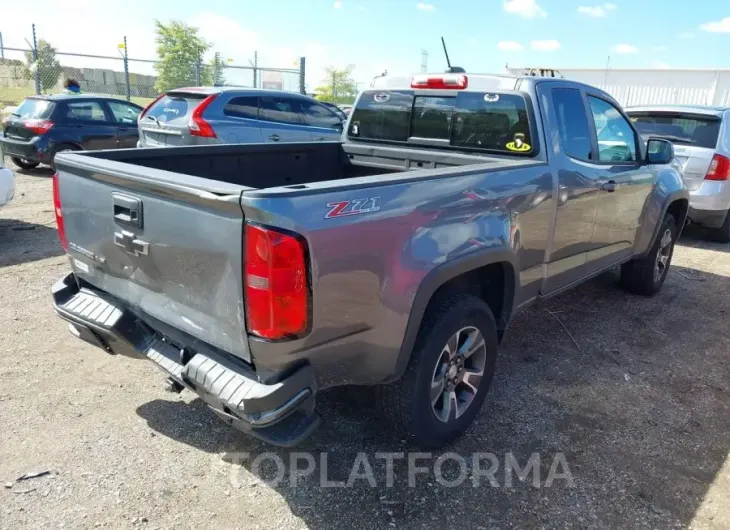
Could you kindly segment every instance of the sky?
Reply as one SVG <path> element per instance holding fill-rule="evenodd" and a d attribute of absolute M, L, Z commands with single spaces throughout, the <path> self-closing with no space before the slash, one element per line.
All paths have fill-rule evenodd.
<path fill-rule="evenodd" d="M 373 77 L 385 71 L 405 75 L 420 71 L 425 49 L 429 71 L 438 72 L 447 67 L 439 37 L 445 37 L 452 64 L 462 66 L 469 72 L 503 72 L 506 65 L 518 67 L 573 68 L 605 68 L 608 62 L 612 68 L 730 68 L 730 0 L 705 0 L 693 2 L 691 9 L 685 0 L 614 0 L 607 2 L 588 0 L 334 0 L 126 0 L 122 2 L 103 2 L 92 0 L 0 0 L 0 30 L 6 47 L 27 47 L 25 39 L 31 40 L 31 23 L 35 23 L 38 36 L 47 40 L 60 51 L 104 55 L 118 55 L 117 45 L 127 36 L 130 58 L 155 59 L 154 21 L 180 20 L 199 28 L 201 36 L 211 43 L 211 55 L 216 51 L 232 64 L 247 65 L 257 50 L 260 66 L 294 68 L 299 56 L 307 57 L 307 84 L 310 91 L 322 81 L 325 67 L 354 65 L 354 79 L 364 88 Z M 71 66 L 108 67 L 88 59 L 74 59 Z M 149 65 L 131 63 L 138 73 L 151 73 Z"/>

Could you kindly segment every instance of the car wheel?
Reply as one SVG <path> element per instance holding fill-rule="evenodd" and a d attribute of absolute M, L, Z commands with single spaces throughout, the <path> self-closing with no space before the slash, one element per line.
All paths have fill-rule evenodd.
<path fill-rule="evenodd" d="M 649 253 L 642 258 L 632 260 L 621 266 L 621 282 L 626 289 L 634 293 L 649 296 L 656 294 L 661 288 L 668 273 L 677 236 L 676 222 L 673 216 L 667 212 L 664 218 L 656 239 Z"/>
<path fill-rule="evenodd" d="M 714 229 L 710 229 L 709 233 L 711 240 L 721 243 L 730 243 L 730 210 L 726 215 L 722 226 Z"/>
<path fill-rule="evenodd" d="M 424 448 L 440 448 L 463 434 L 477 415 L 489 390 L 494 372 L 498 344 L 496 322 L 488 305 L 480 299 L 469 295 L 453 295 L 428 312 L 423 321 L 406 371 L 401 379 L 393 383 L 376 387 L 376 403 L 380 413 L 391 425 L 398 435 Z"/>
<path fill-rule="evenodd" d="M 39 164 L 38 162 L 34 162 L 23 158 L 17 157 L 11 157 L 12 162 L 17 166 L 25 170 L 30 170 L 36 168 Z"/>

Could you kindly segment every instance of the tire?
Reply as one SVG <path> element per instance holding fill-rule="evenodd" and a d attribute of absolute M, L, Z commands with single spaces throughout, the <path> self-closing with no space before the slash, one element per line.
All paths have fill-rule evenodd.
<path fill-rule="evenodd" d="M 37 167 L 39 164 L 38 162 L 34 162 L 28 161 L 19 157 L 11 157 L 12 162 L 17 166 L 25 170 L 31 170 Z"/>
<path fill-rule="evenodd" d="M 718 228 L 708 230 L 708 234 L 711 240 L 721 243 L 730 243 L 730 210 L 726 215 L 722 226 Z"/>
<path fill-rule="evenodd" d="M 77 151 L 81 150 L 78 147 L 70 145 L 63 144 L 54 148 L 51 157 L 50 166 L 54 173 L 56 172 L 55 161 L 55 156 L 59 153 L 67 151 Z"/>
<path fill-rule="evenodd" d="M 488 305 L 479 298 L 468 295 L 451 295 L 425 315 L 408 365 L 402 378 L 396 382 L 376 387 L 376 405 L 380 414 L 392 427 L 399 436 L 420 447 L 430 449 L 440 448 L 462 435 L 477 415 L 490 388 L 494 372 L 498 343 L 497 329 L 494 317 Z M 473 348 L 473 353 L 468 358 L 463 356 L 468 344 L 479 344 L 479 334 L 484 340 L 483 347 Z M 457 351 L 455 366 L 451 366 L 449 351 Z M 440 384 L 443 392 L 432 401 L 432 384 L 437 395 Z M 461 380 L 454 388 L 452 376 Z M 464 398 L 453 401 L 455 395 Z M 453 348 L 454 343 L 463 348 Z M 480 367 L 483 375 L 478 377 Z"/>
<path fill-rule="evenodd" d="M 621 266 L 621 283 L 628 291 L 645 296 L 651 296 L 659 292 L 666 278 L 670 266 L 677 235 L 676 221 L 671 214 L 667 212 L 662 222 L 656 239 L 649 253 L 642 258 L 634 259 Z M 660 253 L 663 258 L 659 259 Z"/>

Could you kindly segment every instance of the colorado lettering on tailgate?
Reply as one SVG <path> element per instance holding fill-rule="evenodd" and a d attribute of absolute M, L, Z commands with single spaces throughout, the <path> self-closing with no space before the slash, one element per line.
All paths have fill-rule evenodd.
<path fill-rule="evenodd" d="M 357 199 L 328 203 L 326 207 L 331 208 L 325 216 L 326 219 L 348 216 L 374 212 L 380 210 L 381 197 L 371 197 L 373 198 Z"/>

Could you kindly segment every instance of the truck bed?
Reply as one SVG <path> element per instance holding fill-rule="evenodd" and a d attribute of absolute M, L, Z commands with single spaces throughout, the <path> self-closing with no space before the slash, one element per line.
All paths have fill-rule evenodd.
<path fill-rule="evenodd" d="M 535 161 L 452 153 L 435 150 L 391 147 L 332 142 L 315 143 L 220 145 L 185 147 L 162 149 L 133 149 L 90 152 L 72 157 L 83 156 L 85 169 L 124 170 L 133 165 L 137 175 L 144 176 L 139 167 L 164 171 L 150 176 L 164 181 L 170 179 L 171 174 L 183 174 L 217 183 L 190 182 L 196 187 L 224 194 L 236 191 L 222 183 L 255 189 L 289 186 L 301 187 L 308 184 L 415 170 L 444 168 L 474 164 L 494 164 L 499 167 L 524 165 Z M 124 165 L 107 164 L 115 161 Z"/>

